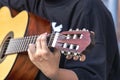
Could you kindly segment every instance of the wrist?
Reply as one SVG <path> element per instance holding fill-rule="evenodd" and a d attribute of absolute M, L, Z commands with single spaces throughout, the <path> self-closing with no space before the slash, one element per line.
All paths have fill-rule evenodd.
<path fill-rule="evenodd" d="M 57 80 L 57 77 L 58 79 L 60 69 L 59 69 L 55 71 L 52 71 L 54 72 L 50 75 L 50 79 L 53 80 Z"/>

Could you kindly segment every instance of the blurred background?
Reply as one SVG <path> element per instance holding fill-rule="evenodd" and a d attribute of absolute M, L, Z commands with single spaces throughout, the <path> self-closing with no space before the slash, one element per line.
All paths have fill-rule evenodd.
<path fill-rule="evenodd" d="M 109 10 L 111 13 L 112 14 L 115 25 L 116 33 L 118 42 L 119 50 L 120 52 L 120 0 L 102 0 L 105 5 Z"/>

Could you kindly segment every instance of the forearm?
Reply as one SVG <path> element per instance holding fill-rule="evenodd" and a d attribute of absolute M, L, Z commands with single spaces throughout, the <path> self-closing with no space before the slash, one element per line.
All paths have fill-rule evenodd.
<path fill-rule="evenodd" d="M 54 74 L 56 75 L 52 78 L 50 79 L 55 80 L 78 80 L 78 78 L 76 74 L 74 74 L 76 73 L 71 70 L 65 69 L 59 69 L 57 73 L 58 74 Z"/>

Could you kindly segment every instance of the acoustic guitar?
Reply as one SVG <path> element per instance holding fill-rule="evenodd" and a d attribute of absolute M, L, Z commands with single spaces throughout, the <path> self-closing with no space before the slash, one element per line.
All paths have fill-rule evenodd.
<path fill-rule="evenodd" d="M 94 45 L 93 37 L 93 33 L 85 29 L 81 30 L 78 29 L 74 30 L 65 31 L 60 33 L 51 33 L 51 26 L 49 21 L 35 15 L 24 10 L 16 14 L 14 11 L 5 6 L 0 9 L 0 80 L 5 80 L 3 79 L 10 80 L 34 80 L 38 72 L 38 71 L 37 67 L 33 65 L 29 59 L 27 52 L 28 46 L 31 43 L 35 43 L 37 38 L 40 34 L 45 32 L 49 33 L 48 38 L 48 46 L 50 47 L 59 49 L 61 52 L 62 53 L 68 56 L 76 57 L 76 56 L 80 58 L 80 61 L 82 57 L 83 58 L 85 59 L 85 55 L 83 53 L 92 45 Z"/>

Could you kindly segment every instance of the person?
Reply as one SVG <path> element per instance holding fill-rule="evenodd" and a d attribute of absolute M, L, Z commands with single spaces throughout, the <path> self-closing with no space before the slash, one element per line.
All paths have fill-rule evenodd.
<path fill-rule="evenodd" d="M 84 55 L 86 55 L 86 59 L 84 62 L 78 61 L 80 60 L 67 59 L 65 55 L 61 54 L 60 53 L 59 55 L 60 51 L 56 49 L 52 52 L 47 46 L 46 39 L 47 33 L 44 33 L 40 35 L 37 39 L 36 44 L 30 44 L 28 50 L 29 57 L 32 62 L 38 67 L 40 71 L 36 77 L 36 79 L 45 80 L 96 80 L 120 80 L 119 76 L 120 68 L 120 61 L 118 48 L 117 43 L 113 20 L 111 14 L 108 10 L 104 5 L 101 0 L 0 0 L 0 7 L 4 6 L 8 6 L 19 11 L 26 10 L 44 18 L 50 21 L 52 26 L 52 31 L 60 32 L 65 31 L 72 29 L 74 30 L 78 28 L 80 30 L 84 28 L 88 29 L 89 31 L 93 31 L 95 34 L 95 44 L 93 48 L 88 52 Z"/>

